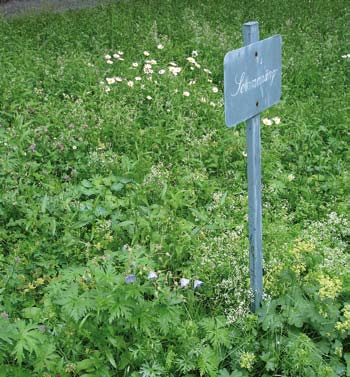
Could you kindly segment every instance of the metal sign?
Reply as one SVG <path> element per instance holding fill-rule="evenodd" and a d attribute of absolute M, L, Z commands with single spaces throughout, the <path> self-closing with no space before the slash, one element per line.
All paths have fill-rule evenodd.
<path fill-rule="evenodd" d="M 281 53 L 282 41 L 279 35 L 260 41 L 258 22 L 248 22 L 243 25 L 243 38 L 245 47 L 229 52 L 224 58 L 224 78 L 225 110 L 226 126 L 231 127 L 246 120 L 247 128 L 246 136 L 247 144 L 248 197 L 249 247 L 250 269 L 250 283 L 252 295 L 251 309 L 254 313 L 260 307 L 263 295 L 263 280 L 262 225 L 261 182 L 261 152 L 260 129 L 260 112 L 278 102 L 281 96 Z"/>
<path fill-rule="evenodd" d="M 231 127 L 250 118 L 275 104 L 280 100 L 281 94 L 281 88 L 282 66 L 281 62 L 282 40 L 280 34 L 275 36 L 253 43 L 239 49 L 227 53 L 224 60 L 224 77 L 225 99 L 225 118 L 227 127 Z"/>

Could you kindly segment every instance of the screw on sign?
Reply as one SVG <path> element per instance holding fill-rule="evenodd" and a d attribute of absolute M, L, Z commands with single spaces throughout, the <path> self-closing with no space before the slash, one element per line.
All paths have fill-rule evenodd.
<path fill-rule="evenodd" d="M 232 127 L 246 120 L 247 130 L 246 134 L 247 144 L 248 172 L 248 208 L 250 263 L 250 281 L 253 297 L 251 306 L 253 313 L 260 307 L 263 293 L 262 272 L 262 216 L 261 193 L 261 153 L 260 130 L 260 112 L 279 102 L 281 95 L 282 69 L 282 40 L 279 34 L 266 39 L 259 41 L 259 23 L 254 21 L 243 24 L 243 35 L 244 47 L 227 53 L 224 60 L 224 80 L 225 114 L 226 126 Z"/>

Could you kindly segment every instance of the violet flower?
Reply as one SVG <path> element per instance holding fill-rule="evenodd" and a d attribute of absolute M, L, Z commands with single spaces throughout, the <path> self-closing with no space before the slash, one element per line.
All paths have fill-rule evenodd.
<path fill-rule="evenodd" d="M 127 276 L 126 275 L 125 281 L 127 284 L 132 283 L 136 281 L 136 276 L 132 274 Z"/>

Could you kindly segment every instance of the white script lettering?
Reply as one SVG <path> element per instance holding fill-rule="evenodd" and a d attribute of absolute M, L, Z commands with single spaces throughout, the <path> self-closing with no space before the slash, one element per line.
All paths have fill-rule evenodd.
<path fill-rule="evenodd" d="M 266 82 L 267 82 L 271 87 L 278 71 L 278 69 L 274 69 L 272 70 L 266 69 L 265 74 L 261 75 L 256 78 L 252 80 L 248 80 L 248 79 L 245 72 L 243 72 L 240 78 L 235 77 L 235 83 L 237 86 L 237 88 L 232 95 L 234 97 L 240 94 L 246 93 L 248 91 L 252 89 L 255 89 L 261 86 Z"/>

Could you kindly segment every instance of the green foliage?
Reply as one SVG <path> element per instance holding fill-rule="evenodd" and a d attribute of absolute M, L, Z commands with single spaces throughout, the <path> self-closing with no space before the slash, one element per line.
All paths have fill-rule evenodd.
<path fill-rule="evenodd" d="M 131 3 L 123 1 L 83 11 L 8 19 L 0 18 L 0 271 L 0 374 L 11 376 L 219 376 L 223 377 L 270 376 L 350 376 L 350 277 L 349 160 L 349 66 L 348 50 L 350 9 L 340 0 L 297 2 L 263 1 L 253 5 L 248 1 L 135 1 Z M 262 118 L 276 119 L 271 125 L 261 125 L 262 145 L 265 301 L 258 315 L 250 314 L 247 220 L 246 144 L 244 124 L 228 131 L 224 124 L 222 59 L 226 52 L 242 46 L 241 23 L 252 20 L 259 20 L 261 39 L 280 32 L 283 39 L 283 97 L 279 104 L 262 114 Z"/>

